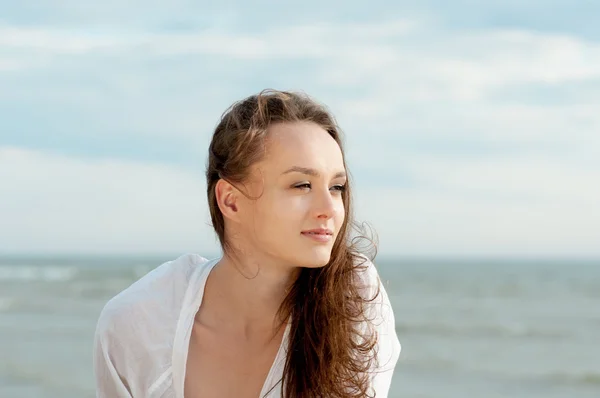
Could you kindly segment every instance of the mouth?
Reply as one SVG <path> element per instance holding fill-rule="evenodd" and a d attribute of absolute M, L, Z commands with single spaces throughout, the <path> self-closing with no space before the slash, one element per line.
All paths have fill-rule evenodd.
<path fill-rule="evenodd" d="M 333 231 L 329 229 L 321 228 L 317 229 L 314 229 L 310 230 L 302 231 L 302 234 L 313 235 L 327 235 L 331 236 L 333 235 Z"/>
<path fill-rule="evenodd" d="M 301 233 L 302 235 L 320 243 L 326 243 L 331 241 L 333 237 L 333 231 L 328 229 L 317 229 L 302 231 Z"/>

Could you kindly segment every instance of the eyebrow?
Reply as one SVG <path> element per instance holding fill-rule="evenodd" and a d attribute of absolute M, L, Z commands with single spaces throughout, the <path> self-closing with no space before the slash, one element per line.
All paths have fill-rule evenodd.
<path fill-rule="evenodd" d="M 315 177 L 319 177 L 320 173 L 316 170 L 315 169 L 297 166 L 294 166 L 289 169 L 283 172 L 284 175 L 289 173 L 296 172 Z M 346 177 L 346 173 L 345 171 L 341 171 L 336 173 L 333 177 L 333 178 L 337 178 Z"/>

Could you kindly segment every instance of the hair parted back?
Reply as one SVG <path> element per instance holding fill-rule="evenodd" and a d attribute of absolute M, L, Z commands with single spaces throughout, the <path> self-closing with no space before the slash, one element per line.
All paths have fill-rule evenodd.
<path fill-rule="evenodd" d="M 345 218 L 333 247 L 330 262 L 322 268 L 303 268 L 279 310 L 281 321 L 291 321 L 288 351 L 283 376 L 283 393 L 285 398 L 344 397 L 373 397 L 369 383 L 369 370 L 374 366 L 377 337 L 371 327 L 363 327 L 369 322 L 366 307 L 379 293 L 366 298 L 359 273 L 365 269 L 366 258 L 356 245 L 364 236 L 351 237 L 351 225 L 362 234 L 362 229 L 355 224 L 352 216 L 350 180 L 342 194 L 345 211 Z M 271 90 L 266 90 L 235 103 L 225 111 L 214 132 L 210 146 L 206 173 L 208 202 L 212 223 L 224 252 L 232 250 L 225 232 L 225 223 L 215 195 L 215 186 L 220 178 L 234 184 L 243 184 L 250 172 L 250 167 L 264 157 L 267 128 L 274 123 L 312 122 L 322 127 L 338 144 L 344 154 L 341 132 L 333 117 L 324 106 L 302 93 Z"/>

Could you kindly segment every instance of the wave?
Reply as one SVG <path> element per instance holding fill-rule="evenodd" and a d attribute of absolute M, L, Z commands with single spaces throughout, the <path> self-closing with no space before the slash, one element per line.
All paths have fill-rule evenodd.
<path fill-rule="evenodd" d="M 105 278 L 99 282 L 95 281 L 77 281 L 68 287 L 70 293 L 76 297 L 88 299 L 100 299 L 107 300 L 111 297 L 130 286 L 134 279 L 130 278 Z"/>
<path fill-rule="evenodd" d="M 70 365 L 52 363 L 52 367 L 47 361 L 41 361 L 37 363 L 26 362 L 12 358 L 5 358 L 0 364 L 0 380 L 7 380 L 9 384 L 26 386 L 35 391 L 37 390 L 52 394 L 52 396 L 64 396 L 65 391 L 69 391 L 73 393 L 68 396 L 92 396 L 89 385 L 89 379 L 87 375 L 81 371 L 72 369 Z"/>
<path fill-rule="evenodd" d="M 13 298 L 7 297 L 0 297 L 0 312 L 6 311 L 11 309 L 13 306 L 15 300 Z"/>
<path fill-rule="evenodd" d="M 36 266 L 20 265 L 18 266 L 0 266 L 0 281 L 35 281 L 60 282 L 72 280 L 77 274 L 78 270 L 74 267 L 58 266 Z"/>
<path fill-rule="evenodd" d="M 399 333 L 405 334 L 407 333 L 443 336 L 476 337 L 524 338 L 534 338 L 561 339 L 569 336 L 566 333 L 557 331 L 535 329 L 516 324 L 512 325 L 507 324 L 503 325 L 471 325 L 462 323 L 454 325 L 450 324 L 434 323 L 418 323 L 410 324 L 397 322 L 396 329 Z"/>
<path fill-rule="evenodd" d="M 569 373 L 553 373 L 543 378 L 550 381 L 556 381 L 564 383 L 573 384 L 580 384 L 589 385 L 600 386 L 600 373 L 596 372 L 582 372 L 577 374 Z"/>

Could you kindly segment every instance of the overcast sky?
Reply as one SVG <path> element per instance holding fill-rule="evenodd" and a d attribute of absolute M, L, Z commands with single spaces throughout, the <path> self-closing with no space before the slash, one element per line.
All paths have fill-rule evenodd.
<path fill-rule="evenodd" d="M 486 1 L 292 2 L 258 1 L 250 2 L 146 1 L 86 1 L 76 0 L 18 1 L 0 0 L 0 253 L 93 253 L 216 252 L 216 241 L 209 226 L 203 172 L 210 135 L 222 112 L 234 101 L 266 88 L 302 90 L 328 105 L 346 134 L 350 169 L 354 177 L 358 219 L 371 223 L 379 235 L 380 255 L 437 256 L 600 257 L 600 23 L 599 1 Z"/>

